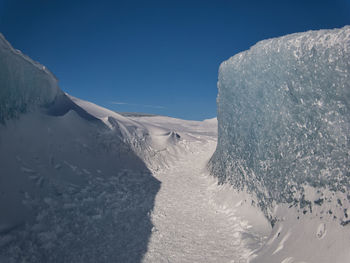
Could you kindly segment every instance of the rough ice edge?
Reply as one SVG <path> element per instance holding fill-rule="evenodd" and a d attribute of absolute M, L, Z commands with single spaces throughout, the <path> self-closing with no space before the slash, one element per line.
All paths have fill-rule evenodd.
<path fill-rule="evenodd" d="M 247 50 L 239 53 L 222 62 L 219 68 L 219 74 L 224 80 L 225 78 L 224 73 L 227 67 L 233 64 L 239 65 L 243 58 L 251 56 L 257 50 L 266 50 L 266 48 L 271 48 L 272 43 L 278 47 L 283 41 L 285 46 L 289 46 L 285 50 L 296 48 L 297 50 L 306 45 L 309 51 L 315 47 L 324 49 L 329 48 L 336 47 L 340 48 L 349 54 L 350 48 L 350 26 L 347 25 L 341 28 L 317 30 L 311 30 L 304 32 L 293 33 L 284 36 L 276 37 L 264 40 L 258 42 Z M 278 202 L 274 201 L 272 207 L 267 207 L 265 212 L 269 219 L 272 220 L 272 224 L 278 219 L 275 215 L 274 211 Z M 212 173 L 215 177 L 215 164 L 213 158 L 208 165 Z M 248 191 L 246 187 L 243 187 L 240 191 L 247 192 L 255 198 L 257 198 L 255 192 Z M 224 181 L 220 181 L 220 184 L 230 182 L 225 174 L 226 177 Z M 298 53 L 294 50 L 293 54 L 297 59 L 299 58 Z M 259 184 L 255 187 L 259 188 L 264 187 Z M 276 53 L 279 53 L 281 49 L 277 48 Z M 219 90 L 218 100 L 220 95 L 220 88 Z M 219 77 L 218 86 L 221 79 Z M 339 222 L 343 225 L 344 221 Z M 341 35 L 344 38 L 340 38 Z M 220 167 L 220 164 L 216 165 Z"/>
<path fill-rule="evenodd" d="M 56 76 L 43 65 L 36 61 L 35 61 L 28 56 L 24 54 L 19 50 L 14 48 L 13 47 L 6 39 L 2 33 L 0 33 L 0 43 L 2 47 L 3 48 L 7 49 L 15 55 L 19 56 L 20 57 L 25 61 L 32 65 L 36 68 L 46 73 L 51 77 L 57 82 L 58 82 L 58 80 Z"/>
<path fill-rule="evenodd" d="M 44 66 L 25 55 L 20 51 L 12 47 L 12 46 L 0 32 L 0 53 L 1 59 L 0 64 L 1 70 L 0 75 L 0 79 L 2 87 L 0 102 L 0 123 L 5 124 L 6 120 L 13 118 L 19 118 L 20 115 L 27 112 L 38 110 L 38 108 L 44 108 L 48 109 L 55 101 L 59 96 L 64 94 L 59 87 L 57 78 Z"/>
<path fill-rule="evenodd" d="M 240 52 L 224 61 L 220 64 L 219 68 L 219 72 L 223 70 L 224 67 L 232 63 L 235 63 L 234 60 L 238 60 L 238 63 L 243 56 L 243 54 L 250 53 L 255 50 L 259 48 L 263 48 L 269 45 L 273 42 L 278 40 L 280 42 L 288 40 L 290 44 L 294 44 L 295 47 L 300 47 L 301 42 L 301 38 L 305 38 L 305 34 L 316 34 L 319 38 L 323 36 L 323 40 L 327 37 L 334 35 L 336 31 L 337 32 L 348 30 L 346 45 L 344 42 L 344 50 L 346 51 L 350 50 L 350 25 L 347 25 L 341 28 L 326 29 L 316 30 L 309 30 L 304 32 L 300 32 L 288 34 L 283 36 L 275 37 L 270 38 L 259 41 L 248 49 L 244 51 Z M 328 41 L 321 41 L 320 44 L 326 47 L 325 44 L 327 44 L 328 49 L 336 43 L 340 43 L 335 37 L 332 42 Z M 314 46 L 315 42 L 316 41 L 309 41 L 309 50 Z M 329 35 L 325 35 L 326 32 Z M 334 43 L 331 46 L 330 43 Z"/>

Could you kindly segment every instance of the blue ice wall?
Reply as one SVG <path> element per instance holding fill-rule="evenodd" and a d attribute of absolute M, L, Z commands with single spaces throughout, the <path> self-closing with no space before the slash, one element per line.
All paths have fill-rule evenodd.
<path fill-rule="evenodd" d="M 0 122 L 18 116 L 18 114 L 29 111 L 39 106 L 45 106 L 52 103 L 57 94 L 62 94 L 58 87 L 56 78 L 43 66 L 24 55 L 19 51 L 14 49 L 5 39 L 1 33 L 0 35 Z"/>
<path fill-rule="evenodd" d="M 221 183 L 228 182 L 241 191 L 245 189 L 257 196 L 260 207 L 268 214 L 273 202 L 300 202 L 304 200 L 295 200 L 294 192 L 303 192 L 305 184 L 320 188 L 328 188 L 334 191 L 348 192 L 350 187 L 350 26 L 339 29 L 314 31 L 289 35 L 278 38 L 261 41 L 247 51 L 237 54 L 221 64 L 219 71 L 218 92 L 218 143 L 216 151 L 209 164 L 213 174 L 218 177 Z"/>

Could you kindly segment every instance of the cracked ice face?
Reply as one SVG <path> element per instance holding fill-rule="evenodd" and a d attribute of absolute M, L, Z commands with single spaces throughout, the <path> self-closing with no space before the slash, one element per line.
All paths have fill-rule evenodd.
<path fill-rule="evenodd" d="M 316 187 L 327 187 L 334 191 L 348 191 L 350 187 L 349 175 L 350 171 L 349 159 L 350 147 L 349 141 L 350 125 L 350 26 L 341 29 L 313 31 L 289 35 L 260 42 L 247 51 L 240 53 L 220 65 L 218 88 L 218 114 L 219 138 L 217 150 L 211 161 L 213 172 L 223 181 L 229 181 L 238 189 L 246 188 L 257 195 L 261 206 L 267 213 L 273 199 L 279 202 L 292 202 L 296 191 L 303 192 L 303 183 Z"/>

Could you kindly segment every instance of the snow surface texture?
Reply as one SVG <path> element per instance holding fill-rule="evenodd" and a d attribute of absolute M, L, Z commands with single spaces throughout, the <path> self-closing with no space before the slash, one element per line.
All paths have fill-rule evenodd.
<path fill-rule="evenodd" d="M 5 256 L 15 262 L 139 262 L 147 250 L 148 240 L 151 234 L 152 224 L 148 214 L 153 210 L 154 200 L 161 183 L 152 176 L 143 161 L 139 159 L 129 146 L 122 142 L 112 131 L 83 119 L 73 111 L 61 117 L 54 117 L 36 113 L 22 115 L 18 120 L 7 121 L 6 126 L 0 127 L 0 182 L 0 212 L 0 255 Z"/>
<path fill-rule="evenodd" d="M 0 82 L 1 86 L 0 93 L 0 122 L 3 122 L 8 119 L 18 116 L 18 114 L 29 111 L 37 106 L 43 106 L 52 103 L 56 96 L 61 92 L 58 87 L 56 78 L 43 66 L 24 55 L 19 50 L 15 50 L 6 40 L 0 32 Z"/>
<path fill-rule="evenodd" d="M 153 147 L 160 149 L 166 162 L 150 172 L 120 139 L 120 133 L 113 128 L 102 128 L 99 123 L 87 121 L 72 110 L 63 116 L 55 117 L 36 112 L 24 114 L 15 120 L 8 120 L 0 130 L 1 144 L 1 182 L 2 203 L 0 220 L 7 220 L 0 233 L 0 262 L 202 262 L 245 262 L 255 249 L 260 247 L 270 230 L 268 223 L 260 211 L 250 206 L 249 196 L 239 196 L 228 186 L 218 187 L 216 181 L 208 173 L 205 167 L 216 146 L 216 135 L 217 125 L 215 119 L 202 122 L 180 120 L 167 117 L 139 117 L 118 122 L 120 128 L 139 123 L 139 130 L 149 126 L 148 134 Z M 95 118 L 107 110 L 85 103 L 91 112 L 95 111 Z M 168 128 L 168 133 L 162 132 Z"/>
<path fill-rule="evenodd" d="M 218 145 L 209 165 L 211 171 L 221 183 L 229 182 L 235 189 L 252 194 L 253 202 L 258 204 L 275 227 L 268 241 L 256 254 L 252 262 L 350 262 L 350 254 L 346 248 L 350 246 L 349 236 L 350 164 L 350 26 L 341 29 L 313 31 L 288 35 L 283 37 L 261 41 L 247 51 L 237 54 L 221 64 L 219 72 L 218 91 Z"/>
<path fill-rule="evenodd" d="M 218 146 L 211 162 L 212 171 L 223 182 L 229 182 L 239 189 L 247 188 L 248 191 L 256 194 L 260 205 L 268 216 L 273 202 L 304 203 L 302 196 L 295 200 L 294 193 L 303 191 L 304 184 L 319 188 L 326 187 L 333 191 L 346 192 L 350 190 L 350 63 L 350 26 L 341 29 L 314 31 L 289 35 L 260 42 L 247 51 L 236 55 L 221 64 L 219 74 L 218 114 L 219 130 Z"/>
<path fill-rule="evenodd" d="M 241 262 L 245 262 L 254 249 L 259 248 L 262 244 L 270 230 L 268 222 L 261 211 L 250 206 L 247 196 L 238 196 L 233 189 L 227 185 L 218 187 L 216 180 L 210 176 L 205 167 L 216 146 L 216 137 L 211 135 L 204 135 L 198 131 L 199 122 L 195 126 L 189 126 L 190 122 L 182 121 L 182 126 L 178 131 L 180 135 L 184 134 L 187 125 L 186 134 L 191 133 L 192 138 L 179 141 L 178 155 L 169 166 L 153 173 L 154 175 L 162 183 L 161 188 L 155 199 L 155 205 L 152 215 L 153 228 L 152 234 L 144 262 L 177 262 L 181 263 L 204 262 Z M 165 117 L 162 121 L 164 125 L 176 124 L 170 118 L 167 123 Z M 150 117 L 147 122 L 154 123 Z M 178 124 L 182 120 L 177 120 Z"/>

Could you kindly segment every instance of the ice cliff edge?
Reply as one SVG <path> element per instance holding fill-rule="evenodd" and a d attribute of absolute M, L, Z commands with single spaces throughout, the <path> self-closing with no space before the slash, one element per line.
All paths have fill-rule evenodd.
<path fill-rule="evenodd" d="M 272 214 L 275 204 L 284 203 L 312 210 L 312 205 L 321 200 L 323 191 L 337 192 L 350 199 L 350 79 L 350 26 L 339 29 L 312 31 L 287 35 L 282 37 L 261 41 L 247 51 L 237 54 L 221 64 L 219 71 L 218 92 L 218 143 L 216 151 L 209 164 L 212 173 L 219 178 L 220 183 L 229 182 L 238 190 L 245 190 L 253 194 L 266 215 L 273 221 Z M 318 190 L 318 195 L 309 198 L 306 192 L 310 187 Z M 347 220 L 347 213 L 340 216 L 343 221 Z M 340 204 L 345 201 L 339 199 Z"/>
<path fill-rule="evenodd" d="M 21 113 L 27 112 L 36 107 L 48 105 L 53 102 L 57 95 L 63 95 L 63 92 L 59 88 L 57 83 L 58 81 L 52 73 L 42 65 L 23 54 L 18 50 L 14 49 L 0 32 L 0 122 L 14 117 Z"/>

